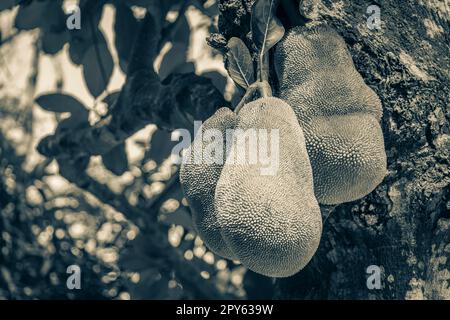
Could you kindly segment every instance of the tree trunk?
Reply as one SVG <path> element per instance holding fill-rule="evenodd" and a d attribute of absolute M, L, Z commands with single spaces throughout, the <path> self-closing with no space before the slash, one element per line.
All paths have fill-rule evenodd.
<path fill-rule="evenodd" d="M 312 1 L 318 8 L 319 19 L 327 22 L 343 36 L 353 57 L 354 63 L 366 82 L 379 96 L 383 105 L 383 117 L 382 121 L 389 171 L 383 182 L 370 194 L 361 200 L 340 205 L 333 209 L 322 208 L 330 214 L 324 221 L 324 229 L 319 249 L 307 267 L 292 278 L 277 280 L 274 297 L 292 299 L 450 299 L 450 213 L 449 187 L 450 177 L 448 154 L 450 147 L 449 122 L 450 73 L 449 52 L 449 9 L 445 1 L 380 1 L 376 3 L 381 12 L 381 30 L 370 30 L 367 25 L 367 7 L 374 3 L 348 0 L 336 1 Z M 220 47 L 233 35 L 248 41 L 250 10 L 253 0 L 220 0 L 219 34 L 209 38 L 212 45 Z M 278 9 L 278 14 L 286 28 L 305 23 L 306 19 L 300 15 L 298 0 L 282 0 Z M 372 265 L 379 266 L 381 286 L 370 287 L 378 269 L 367 269 Z"/>

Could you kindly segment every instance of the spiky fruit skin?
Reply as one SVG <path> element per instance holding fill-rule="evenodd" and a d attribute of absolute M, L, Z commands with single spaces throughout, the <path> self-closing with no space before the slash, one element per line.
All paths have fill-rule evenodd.
<path fill-rule="evenodd" d="M 202 137 L 206 130 L 213 129 L 220 131 L 226 138 L 225 133 L 227 129 L 233 129 L 237 121 L 236 116 L 229 108 L 220 108 L 214 115 L 204 122 L 190 147 L 186 150 L 186 154 L 192 157 L 191 162 L 181 165 L 180 170 L 180 180 L 183 191 L 188 201 L 192 212 L 193 224 L 198 234 L 202 239 L 207 247 L 216 254 L 229 259 L 234 259 L 235 256 L 223 240 L 219 224 L 217 220 L 217 213 L 214 207 L 214 197 L 215 189 L 221 173 L 223 165 L 212 163 L 208 163 L 202 159 L 199 163 L 195 163 L 195 157 L 199 154 L 194 154 L 198 149 L 202 155 L 208 144 L 202 144 Z M 193 148 L 197 144 L 204 146 L 197 149 Z M 223 163 L 225 164 L 226 154 L 224 149 Z"/>
<path fill-rule="evenodd" d="M 320 241 L 322 226 L 321 213 L 313 189 L 312 171 L 306 150 L 304 136 L 291 107 L 280 99 L 274 98 L 262 98 L 245 105 L 240 111 L 236 128 L 244 130 L 251 129 L 279 129 L 279 167 L 275 175 L 261 175 L 261 164 L 229 164 L 229 157 L 220 176 L 215 194 L 215 205 L 224 240 L 242 263 L 253 271 L 271 277 L 288 277 L 298 272 L 308 263 L 317 249 Z"/>
<path fill-rule="evenodd" d="M 351 201 L 361 198 L 371 192 L 383 179 L 387 171 L 383 135 L 379 124 L 382 114 L 382 107 L 379 99 L 373 90 L 365 84 L 361 76 L 357 71 L 344 41 L 335 31 L 323 25 L 293 27 L 277 45 L 274 59 L 279 83 L 279 97 L 292 106 L 305 133 L 306 144 L 313 170 L 315 194 L 321 204 L 337 204 Z"/>

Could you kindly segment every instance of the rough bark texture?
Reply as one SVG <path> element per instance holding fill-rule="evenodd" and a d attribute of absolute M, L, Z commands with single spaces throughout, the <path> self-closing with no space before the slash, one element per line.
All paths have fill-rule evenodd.
<path fill-rule="evenodd" d="M 448 153 L 450 149 L 449 120 L 450 115 L 449 8 L 445 1 L 379 1 L 375 3 L 364 1 L 325 1 L 314 1 L 318 7 L 319 19 L 334 27 L 344 38 L 352 54 L 355 65 L 367 84 L 376 91 L 383 103 L 382 127 L 385 139 L 389 173 L 375 191 L 363 199 L 336 207 L 326 219 L 320 247 L 310 264 L 296 276 L 276 281 L 275 298 L 302 299 L 450 299 L 450 196 L 449 187 L 450 177 Z M 221 0 L 220 35 L 214 35 L 209 39 L 212 45 L 220 47 L 232 36 L 239 36 L 248 41 L 249 9 L 254 0 Z M 278 10 L 286 27 L 302 24 L 307 20 L 298 14 L 298 0 L 282 0 Z M 366 8 L 374 3 L 381 8 L 381 30 L 368 30 Z M 381 267 L 381 289 L 369 290 L 366 284 L 368 275 L 366 271 L 371 264 Z"/>

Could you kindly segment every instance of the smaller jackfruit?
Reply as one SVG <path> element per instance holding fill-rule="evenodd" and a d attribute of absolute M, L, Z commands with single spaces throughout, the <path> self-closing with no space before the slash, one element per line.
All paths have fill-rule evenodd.
<path fill-rule="evenodd" d="M 279 83 L 279 97 L 292 106 L 305 135 L 307 148 L 313 170 L 315 195 L 321 204 L 336 204 L 356 200 L 370 193 L 383 179 L 387 171 L 383 136 L 380 125 L 382 107 L 379 99 L 373 90 L 367 86 L 355 67 L 344 40 L 332 29 L 324 25 L 313 25 L 292 28 L 277 46 L 274 59 Z"/>
<path fill-rule="evenodd" d="M 226 156 L 226 141 L 223 141 L 223 153 L 218 157 L 223 157 L 222 164 L 212 161 L 214 159 L 208 159 L 208 142 L 203 141 L 205 132 L 209 131 L 213 133 L 215 129 L 222 137 L 222 139 L 226 139 L 226 130 L 234 128 L 236 121 L 236 116 L 229 108 L 220 108 L 214 115 L 204 122 L 190 147 L 186 151 L 185 155 L 189 159 L 180 166 L 180 180 L 183 191 L 187 199 L 191 209 L 193 217 L 193 224 L 197 232 L 209 249 L 220 256 L 230 259 L 236 258 L 223 240 L 214 205 L 214 195 L 216 186 L 219 179 Z"/>
<path fill-rule="evenodd" d="M 309 262 L 319 245 L 322 227 L 321 213 L 313 190 L 312 171 L 306 149 L 303 133 L 291 107 L 278 98 L 261 98 L 243 106 L 238 116 L 233 147 L 222 170 L 215 192 L 215 205 L 217 217 L 224 240 L 231 250 L 244 265 L 253 271 L 271 277 L 288 277 L 298 272 Z M 234 151 L 238 140 L 248 142 L 249 147 L 252 136 L 248 130 L 254 130 L 259 140 L 261 130 L 278 130 L 278 147 L 279 153 L 277 171 L 266 172 L 262 161 L 241 163 L 236 159 L 243 154 Z M 258 141 L 257 146 L 258 150 L 248 150 L 249 157 L 258 152 L 264 147 Z M 271 145 L 269 152 L 275 152 Z"/>

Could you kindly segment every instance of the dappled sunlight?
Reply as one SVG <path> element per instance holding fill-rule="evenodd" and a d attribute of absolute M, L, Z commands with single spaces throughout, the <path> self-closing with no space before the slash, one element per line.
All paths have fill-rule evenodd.
<path fill-rule="evenodd" d="M 102 11 L 99 27 L 105 38 L 105 46 L 110 52 L 114 63 L 108 83 L 98 96 L 93 95 L 98 88 L 88 79 L 82 63 L 74 61 L 73 42 L 67 42 L 55 53 L 43 52 L 39 29 L 17 30 L 14 25 L 18 9 L 0 11 L 0 29 L 2 37 L 12 39 L 0 46 L 0 230 L 1 234 L 0 283 L 0 299 L 80 299 L 103 298 L 124 300 L 152 298 L 193 298 L 198 290 L 182 284 L 183 278 L 195 272 L 200 281 L 211 283 L 216 293 L 244 297 L 242 277 L 246 271 L 240 271 L 241 279 L 236 281 L 235 264 L 222 259 L 207 249 L 193 229 L 190 210 L 177 182 L 178 168 L 171 156 L 172 147 L 178 142 L 170 140 L 170 134 L 157 128 L 156 124 L 147 124 L 124 141 L 125 164 L 96 154 L 88 159 L 85 168 L 73 170 L 71 175 L 60 174 L 68 170 L 57 157 L 44 157 L 36 149 L 42 138 L 59 132 L 65 121 L 69 126 L 75 114 L 53 103 L 43 106 L 35 102 L 36 98 L 56 93 L 57 97 L 74 97 L 79 105 L 86 110 L 86 125 L 93 126 L 107 116 L 126 78 L 121 62 L 123 58 L 116 47 L 118 35 L 115 30 L 116 8 L 108 3 Z M 170 42 L 157 58 L 158 69 L 164 61 L 165 55 L 170 53 L 175 60 L 165 67 L 168 74 L 177 69 L 182 70 L 189 64 L 188 69 L 211 78 L 215 85 L 226 87 L 225 97 L 230 101 L 236 91 L 224 68 L 222 56 L 209 47 L 204 40 L 217 20 L 216 1 L 207 1 L 206 8 L 214 13 L 209 16 L 194 6 L 187 8 L 185 23 L 181 25 L 176 41 Z M 82 286 L 88 290 L 70 290 L 66 288 L 67 268 L 72 265 L 78 265 L 82 272 Z M 191 267 L 185 271 L 167 264 L 174 254 Z M 177 19 L 179 6 L 174 6 L 167 15 L 167 24 Z M 143 19 L 146 11 L 143 7 L 132 6 L 135 19 Z M 149 221 L 154 221 L 152 228 L 159 230 L 155 236 L 147 230 Z M 64 1 L 64 11 L 69 14 L 71 1 Z M 81 184 L 74 183 L 74 177 L 80 177 Z M 164 250 L 159 256 L 156 250 Z"/>

